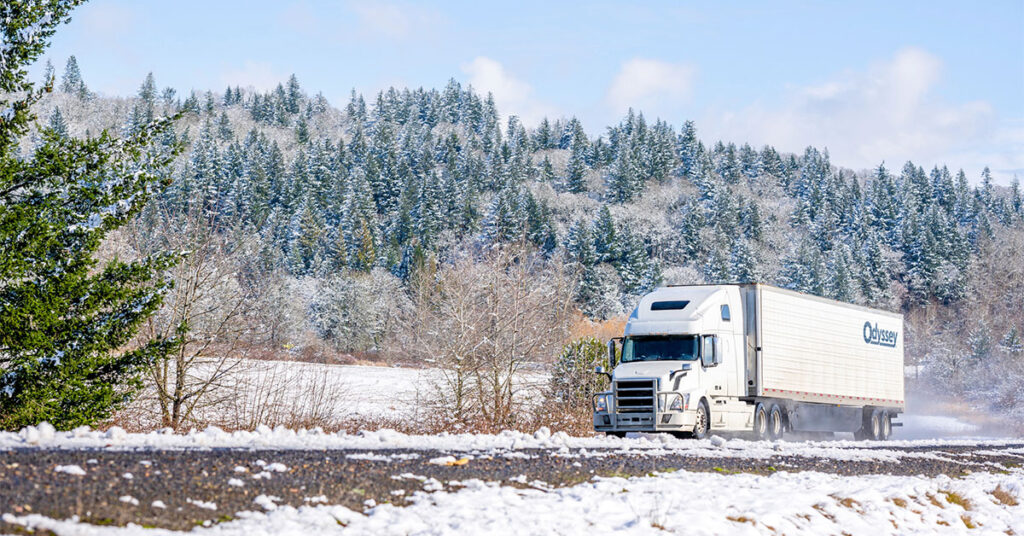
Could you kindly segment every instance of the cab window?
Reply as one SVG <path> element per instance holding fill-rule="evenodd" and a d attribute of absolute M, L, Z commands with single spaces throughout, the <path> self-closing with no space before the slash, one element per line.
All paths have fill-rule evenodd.
<path fill-rule="evenodd" d="M 726 303 L 721 306 L 721 319 L 724 321 L 731 321 L 731 316 L 729 307 Z"/>

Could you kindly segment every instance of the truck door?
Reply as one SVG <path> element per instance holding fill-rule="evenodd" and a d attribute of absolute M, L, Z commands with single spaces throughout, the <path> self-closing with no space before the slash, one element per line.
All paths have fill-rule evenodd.
<path fill-rule="evenodd" d="M 709 399 L 713 425 L 720 426 L 724 425 L 725 414 L 727 410 L 728 396 L 728 362 L 735 361 L 734 356 L 728 355 L 732 345 L 728 343 L 729 336 L 709 335 L 704 335 L 702 339 L 701 356 L 703 384 Z"/>

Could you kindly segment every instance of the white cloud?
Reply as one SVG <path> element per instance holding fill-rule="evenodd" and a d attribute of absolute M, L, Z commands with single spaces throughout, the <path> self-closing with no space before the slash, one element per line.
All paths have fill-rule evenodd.
<path fill-rule="evenodd" d="M 933 93 L 942 78 L 944 63 L 937 57 L 919 48 L 906 48 L 862 71 L 846 71 L 818 85 L 791 88 L 783 102 L 775 107 L 759 103 L 742 110 L 715 111 L 701 121 L 705 134 L 712 138 L 773 145 L 782 151 L 801 152 L 805 146 L 828 147 L 833 163 L 858 169 L 874 167 L 884 160 L 889 168 L 899 169 L 908 158 L 921 166 L 948 164 L 954 169 L 962 167 L 974 181 L 984 165 L 990 165 L 994 172 L 1024 168 L 1023 138 L 1001 125 L 993 107 L 983 100 L 951 104 Z"/>
<path fill-rule="evenodd" d="M 530 126 L 538 124 L 544 116 L 558 116 L 557 110 L 535 98 L 532 86 L 509 73 L 501 63 L 491 58 L 480 56 L 470 62 L 462 65 L 462 69 L 469 77 L 469 82 L 475 90 L 485 95 L 489 92 L 493 94 L 498 111 L 504 116 L 517 115 L 525 125 Z"/>
<path fill-rule="evenodd" d="M 226 70 L 221 76 L 221 84 L 246 88 L 250 87 L 263 92 L 274 88 L 278 84 L 283 82 L 288 78 L 287 74 L 276 72 L 269 62 L 246 60 L 241 67 Z"/>
<path fill-rule="evenodd" d="M 695 69 L 689 65 L 642 58 L 633 58 L 623 64 L 608 90 L 605 99 L 606 103 L 615 113 L 620 114 L 631 108 L 652 111 L 670 110 L 678 108 L 680 102 L 688 100 L 695 76 Z"/>

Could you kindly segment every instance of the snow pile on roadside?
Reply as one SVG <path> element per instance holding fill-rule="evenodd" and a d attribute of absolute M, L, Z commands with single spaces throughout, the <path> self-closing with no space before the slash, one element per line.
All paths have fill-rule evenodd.
<path fill-rule="evenodd" d="M 408 507 L 381 505 L 361 513 L 339 506 L 304 506 L 299 508 L 277 505 L 265 512 L 242 512 L 236 520 L 206 528 L 196 527 L 190 534 L 257 536 L 268 534 L 482 534 L 490 533 L 597 534 L 648 534 L 661 530 L 678 534 L 868 534 L 872 536 L 913 533 L 960 534 L 977 527 L 987 534 L 1020 530 L 1024 512 L 1024 475 L 980 473 L 957 479 L 947 477 L 841 476 L 810 472 L 774 474 L 770 476 L 680 472 L 649 477 L 599 479 L 572 487 L 548 490 L 514 488 L 470 480 L 460 492 L 417 493 Z M 19 516 L 5 515 L 3 520 L 35 530 L 47 529 L 63 536 L 96 535 L 168 535 L 181 533 L 137 527 L 104 527 L 50 519 L 37 515 Z"/>
<path fill-rule="evenodd" d="M 897 462 L 902 458 L 941 457 L 941 453 L 893 450 L 893 447 L 981 446 L 996 449 L 1012 444 L 1013 440 L 912 440 L 877 442 L 851 441 L 788 442 L 751 441 L 716 437 L 706 440 L 677 439 L 666 434 L 640 434 L 635 437 L 621 438 L 603 436 L 575 437 L 543 428 L 532 434 L 510 431 L 493 434 L 463 434 L 409 435 L 390 430 L 365 431 L 357 434 L 326 433 L 318 429 L 306 430 L 260 427 L 253 431 L 227 432 L 215 427 L 177 435 L 169 429 L 146 433 L 128 433 L 116 427 L 106 431 L 98 431 L 83 427 L 67 432 L 58 432 L 43 422 L 37 427 L 28 427 L 17 433 L 0 432 L 0 451 L 13 448 L 55 448 L 59 449 L 100 448 L 119 450 L 207 449 L 212 448 L 269 449 L 378 450 L 386 449 L 430 450 L 469 454 L 502 452 L 527 457 L 530 449 L 547 449 L 566 456 L 603 456 L 610 452 L 654 456 L 670 454 L 710 457 L 768 458 L 774 456 L 821 457 L 842 460 Z"/>

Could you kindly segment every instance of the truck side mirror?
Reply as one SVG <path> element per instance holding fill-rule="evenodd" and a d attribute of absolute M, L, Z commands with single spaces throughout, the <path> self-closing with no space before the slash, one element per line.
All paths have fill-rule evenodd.
<path fill-rule="evenodd" d="M 718 354 L 717 336 L 710 335 L 702 336 L 701 359 L 702 366 L 706 368 L 718 365 L 720 362 L 720 358 Z"/>
<path fill-rule="evenodd" d="M 597 365 L 599 366 L 595 366 L 594 372 L 599 375 L 603 375 L 608 377 L 609 381 L 612 379 L 611 374 L 607 372 L 603 366 Z"/>
<path fill-rule="evenodd" d="M 608 358 L 608 364 L 609 368 L 614 368 L 616 361 L 616 343 L 614 339 L 610 339 L 607 344 Z"/>

